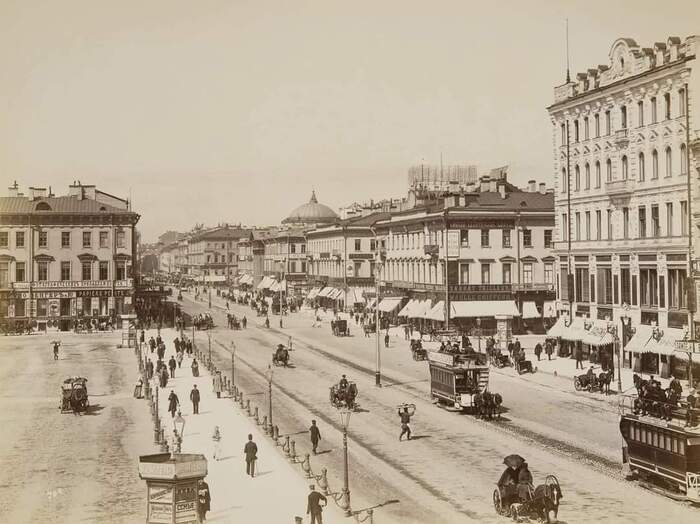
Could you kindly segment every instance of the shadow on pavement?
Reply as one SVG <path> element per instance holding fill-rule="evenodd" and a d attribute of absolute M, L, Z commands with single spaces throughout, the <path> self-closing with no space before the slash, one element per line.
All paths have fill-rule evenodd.
<path fill-rule="evenodd" d="M 92 416 L 97 415 L 101 414 L 99 413 L 105 408 L 99 404 L 91 404 L 88 408 L 84 413 L 84 415 Z"/>

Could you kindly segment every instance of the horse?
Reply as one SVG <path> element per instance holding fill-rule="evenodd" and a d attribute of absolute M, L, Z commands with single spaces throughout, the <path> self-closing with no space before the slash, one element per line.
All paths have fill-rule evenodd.
<path fill-rule="evenodd" d="M 545 484 L 538 485 L 535 489 L 531 506 L 533 510 L 539 518 L 548 523 L 556 522 L 558 517 L 558 510 L 561 498 L 563 497 L 560 486 L 555 477 L 551 477 L 554 481 L 549 481 L 550 477 L 546 477 Z"/>
<path fill-rule="evenodd" d="M 603 372 L 599 374 L 598 379 L 598 384 L 602 393 L 604 392 L 607 396 L 610 392 L 610 386 L 612 379 L 612 370 L 607 372 Z"/>

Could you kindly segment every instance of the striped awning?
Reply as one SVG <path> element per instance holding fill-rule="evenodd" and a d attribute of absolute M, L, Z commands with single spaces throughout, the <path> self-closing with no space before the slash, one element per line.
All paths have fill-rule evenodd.
<path fill-rule="evenodd" d="M 362 292 L 359 288 L 351 287 L 346 292 L 346 296 L 345 301 L 346 305 L 363 304 L 365 302 L 363 297 Z"/>
<path fill-rule="evenodd" d="M 428 299 L 419 302 L 411 311 L 408 316 L 410 318 L 425 318 L 432 308 L 432 301 Z"/>
<path fill-rule="evenodd" d="M 333 300 L 338 300 L 342 297 L 344 293 L 342 290 L 335 288 L 332 293 L 329 293 L 328 298 L 332 299 Z"/>
<path fill-rule="evenodd" d="M 316 287 L 310 290 L 306 298 L 311 300 L 315 298 L 316 298 L 321 289 L 322 288 Z"/>
<path fill-rule="evenodd" d="M 418 306 L 419 302 L 419 301 L 415 299 L 411 299 L 401 310 L 398 314 L 398 316 L 403 317 L 410 317 L 414 309 Z"/>
<path fill-rule="evenodd" d="M 424 318 L 431 320 L 440 321 L 445 322 L 445 306 L 443 301 L 439 301 L 436 305 L 432 307 L 430 311 L 427 312 Z"/>
<path fill-rule="evenodd" d="M 324 287 L 318 294 L 317 296 L 320 297 L 326 297 L 335 289 L 331 287 Z"/>

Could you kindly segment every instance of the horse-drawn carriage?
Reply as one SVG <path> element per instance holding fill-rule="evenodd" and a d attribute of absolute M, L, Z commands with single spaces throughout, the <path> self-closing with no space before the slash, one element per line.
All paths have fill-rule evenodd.
<path fill-rule="evenodd" d="M 330 389 L 330 401 L 333 406 L 337 408 L 346 408 L 354 411 L 357 405 L 356 403 L 356 399 L 358 392 L 356 384 L 350 380 L 344 388 L 339 384 L 333 385 Z"/>
<path fill-rule="evenodd" d="M 420 361 L 427 360 L 427 350 L 422 346 L 422 342 L 419 340 L 410 340 L 410 347 L 412 354 L 412 358 L 416 361 Z"/>
<path fill-rule="evenodd" d="M 512 366 L 512 362 L 508 354 L 503 354 L 500 349 L 494 347 L 489 353 L 490 363 L 495 367 L 500 369 L 508 366 Z"/>
<path fill-rule="evenodd" d="M 500 515 L 511 517 L 514 521 L 519 522 L 524 518 L 534 518 L 547 523 L 557 522 L 559 506 L 562 494 L 558 479 L 553 475 L 547 475 L 543 484 L 535 487 L 532 483 L 532 477 L 523 458 L 518 455 L 510 455 L 503 460 L 507 467 L 493 493 L 493 502 L 496 512 Z M 521 468 L 525 467 L 524 476 Z"/>
<path fill-rule="evenodd" d="M 532 362 L 524 356 L 524 351 L 519 356 L 515 358 L 515 369 L 519 375 L 521 375 L 526 372 L 533 373 L 537 372 L 537 366 L 533 367 Z"/>
<path fill-rule="evenodd" d="M 343 319 L 337 319 L 331 321 L 331 329 L 334 336 L 349 336 L 349 329 L 347 324 L 347 320 Z"/>
<path fill-rule="evenodd" d="M 86 385 L 88 379 L 81 377 L 72 377 L 65 380 L 61 385 L 61 404 L 60 408 L 61 412 L 73 411 L 74 413 L 87 412 L 89 405 L 88 393 Z"/>
<path fill-rule="evenodd" d="M 576 391 L 580 391 L 584 390 L 590 392 L 596 391 L 609 393 L 610 389 L 610 384 L 612 380 L 612 371 L 604 372 L 597 375 L 591 369 L 587 373 L 573 377 L 573 384 Z"/>
<path fill-rule="evenodd" d="M 289 367 L 289 352 L 287 348 L 283 345 L 279 344 L 276 349 L 272 354 L 272 364 L 276 366 L 280 366 Z"/>
<path fill-rule="evenodd" d="M 214 323 L 212 318 L 209 313 L 203 313 L 205 314 L 200 314 L 193 317 L 193 324 L 197 330 L 208 330 L 214 328 Z"/>

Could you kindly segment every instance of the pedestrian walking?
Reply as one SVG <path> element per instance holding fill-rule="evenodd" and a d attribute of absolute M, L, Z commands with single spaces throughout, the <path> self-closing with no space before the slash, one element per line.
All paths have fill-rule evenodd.
<path fill-rule="evenodd" d="M 536 356 L 538 361 L 540 361 L 540 357 L 542 352 L 542 347 L 541 343 L 538 342 L 535 347 L 534 350 Z"/>
<path fill-rule="evenodd" d="M 176 412 L 180 405 L 179 400 L 173 389 L 171 391 L 168 398 L 169 405 L 168 406 L 168 410 L 171 414 L 171 417 L 174 418 Z"/>
<path fill-rule="evenodd" d="M 168 366 L 170 370 L 170 376 L 171 378 L 175 378 L 175 371 L 177 367 L 177 363 L 173 355 L 168 362 Z"/>
<path fill-rule="evenodd" d="M 54 360 L 58 360 L 59 358 L 59 347 L 61 344 L 61 342 L 59 341 L 53 341 L 53 354 Z"/>
<path fill-rule="evenodd" d="M 310 432 L 310 437 L 312 445 L 312 450 L 313 454 L 317 454 L 317 449 L 319 442 L 321 438 L 320 430 L 316 424 L 316 420 L 312 420 L 312 424 L 309 430 Z"/>
<path fill-rule="evenodd" d="M 145 343 L 145 331 L 142 329 L 140 333 L 140 343 L 143 344 Z"/>
<path fill-rule="evenodd" d="M 213 380 L 212 378 L 213 384 L 213 389 L 217 397 L 217 398 L 221 398 L 222 386 L 222 380 L 221 371 L 217 371 L 214 375 Z"/>
<path fill-rule="evenodd" d="M 214 431 L 212 438 L 214 445 L 213 458 L 218 461 L 220 460 L 221 456 L 221 442 L 222 438 L 219 426 L 215 426 Z"/>
<path fill-rule="evenodd" d="M 385 334 L 384 339 L 385 347 L 388 348 L 389 346 L 389 339 L 390 341 L 389 335 L 388 328 Z"/>
<path fill-rule="evenodd" d="M 399 437 L 399 441 L 401 441 L 403 436 L 407 434 L 407 440 L 411 440 L 411 430 L 409 425 L 411 416 L 408 411 L 408 407 L 403 407 L 403 411 L 399 411 L 399 415 L 401 424 L 401 433 Z"/>
<path fill-rule="evenodd" d="M 164 344 L 161 343 L 157 345 L 157 354 L 159 359 L 163 359 L 164 357 L 165 352 L 165 348 Z"/>
<path fill-rule="evenodd" d="M 210 490 L 208 484 L 203 479 L 198 481 L 198 502 L 197 506 L 198 512 L 199 522 L 203 522 L 206 521 L 206 514 L 210 509 L 211 501 L 211 497 Z"/>
<path fill-rule="evenodd" d="M 246 473 L 252 477 L 254 477 L 255 462 L 257 459 L 257 445 L 253 441 L 252 434 L 248 434 L 248 441 L 244 447 L 244 451 L 246 463 Z"/>
<path fill-rule="evenodd" d="M 582 348 L 580 344 L 577 344 L 575 351 L 576 365 L 576 369 L 583 369 L 582 358 L 583 358 L 582 353 Z"/>
<path fill-rule="evenodd" d="M 241 321 L 241 326 L 242 324 L 243 329 L 246 329 L 247 325 L 247 319 L 245 315 L 244 315 Z"/>
<path fill-rule="evenodd" d="M 322 510 L 327 502 L 327 498 L 322 494 L 315 490 L 315 485 L 309 485 L 310 491 L 307 500 L 307 515 L 310 515 L 310 524 L 322 524 Z M 322 500 L 323 504 L 320 504 Z"/>
<path fill-rule="evenodd" d="M 154 365 L 151 359 L 148 359 L 146 366 L 147 377 L 149 381 L 153 378 L 154 370 Z"/>
<path fill-rule="evenodd" d="M 190 400 L 192 401 L 193 407 L 193 414 L 199 414 L 200 393 L 198 389 L 197 390 L 197 385 L 195 384 L 192 389 L 190 395 Z"/>
<path fill-rule="evenodd" d="M 199 377 L 199 365 L 197 362 L 196 358 L 194 358 L 191 365 L 192 375 L 194 377 Z"/>
<path fill-rule="evenodd" d="M 151 336 L 149 340 L 149 345 L 151 354 L 152 353 L 154 353 L 156 347 L 156 343 L 153 337 Z"/>
<path fill-rule="evenodd" d="M 410 340 L 410 334 L 408 325 L 407 325 L 405 326 L 404 327 L 404 336 L 406 341 Z"/>
<path fill-rule="evenodd" d="M 176 356 L 177 366 L 179 368 L 181 368 L 181 364 L 183 359 L 183 351 L 179 351 Z"/>
<path fill-rule="evenodd" d="M 545 343 L 545 353 L 547 354 L 547 358 L 550 362 L 551 360 L 551 356 L 553 352 L 553 344 L 548 339 Z"/>
<path fill-rule="evenodd" d="M 163 388 L 167 387 L 167 385 L 169 377 L 168 372 L 165 366 L 162 366 L 161 369 L 159 377 L 160 381 L 160 387 Z"/>

